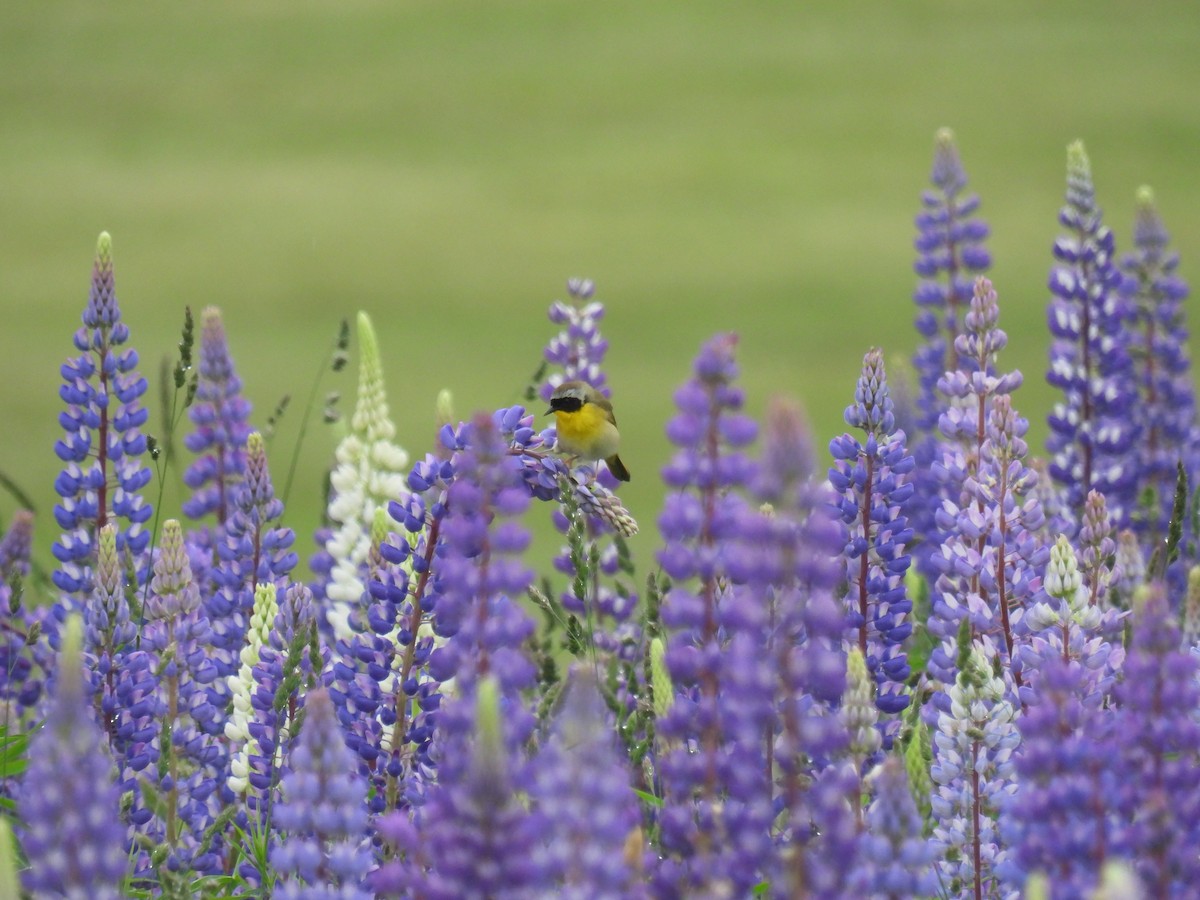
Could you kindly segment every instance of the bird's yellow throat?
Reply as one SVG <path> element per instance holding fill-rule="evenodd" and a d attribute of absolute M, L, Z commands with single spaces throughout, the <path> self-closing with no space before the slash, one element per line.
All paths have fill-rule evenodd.
<path fill-rule="evenodd" d="M 615 431 L 605 411 L 595 404 L 585 403 L 579 410 L 570 412 L 555 410 L 555 417 L 559 446 L 565 452 L 592 459 L 605 458 L 616 451 Z"/>

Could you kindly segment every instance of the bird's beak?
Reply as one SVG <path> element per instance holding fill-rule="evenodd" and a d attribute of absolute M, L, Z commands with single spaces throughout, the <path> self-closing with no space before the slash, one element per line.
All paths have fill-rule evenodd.
<path fill-rule="evenodd" d="M 551 407 L 547 409 L 543 415 L 548 415 L 554 412 L 554 409 L 555 408 Z"/>

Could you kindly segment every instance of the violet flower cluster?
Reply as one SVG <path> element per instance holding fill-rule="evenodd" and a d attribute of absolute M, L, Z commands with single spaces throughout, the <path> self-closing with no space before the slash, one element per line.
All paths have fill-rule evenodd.
<path fill-rule="evenodd" d="M 1011 394 L 1023 381 L 1020 372 L 997 374 L 996 359 L 1007 343 L 1007 335 L 999 326 L 999 299 L 990 281 L 982 276 L 976 282 L 963 333 L 956 340 L 963 369 L 947 372 L 938 384 L 950 404 L 938 422 L 943 436 L 939 459 L 932 467 L 938 500 L 933 537 L 940 545 L 927 552 L 928 568 L 937 574 L 933 581 L 928 631 L 938 642 L 932 647 L 926 669 L 927 680 L 936 687 L 954 684 L 960 623 L 967 620 L 972 633 L 1003 659 L 1014 691 L 1021 674 L 1014 657 L 1024 606 L 1038 587 L 1047 555 L 1038 533 L 1046 523 L 1035 490 L 1038 477 L 1025 463 L 1028 450 L 1024 437 L 1029 423 L 1013 409 Z M 947 709 L 942 692 L 934 699 L 940 709 Z"/>
<path fill-rule="evenodd" d="M 1152 489 L 1150 508 L 1140 511 L 1135 523 L 1151 542 L 1166 535 L 1181 449 L 1186 451 L 1182 460 L 1189 475 L 1197 471 L 1195 452 L 1184 449 L 1195 446 L 1197 422 L 1186 327 L 1182 305 L 1188 294 L 1188 284 L 1178 275 L 1179 255 L 1170 249 L 1170 238 L 1148 187 L 1139 188 L 1132 251 L 1121 258 L 1119 265 L 1124 276 L 1120 291 L 1131 307 L 1132 318 L 1130 355 L 1138 393 L 1137 411 L 1142 435 L 1136 446 L 1137 465 L 1144 487 Z"/>
<path fill-rule="evenodd" d="M 911 559 L 906 547 L 913 537 L 903 510 L 912 493 L 913 457 L 907 454 L 905 432 L 897 430 L 881 352 L 875 348 L 866 355 L 855 393 L 855 403 L 845 409 L 846 424 L 865 433 L 862 441 L 846 433 L 829 444 L 835 463 L 829 471 L 830 482 L 838 493 L 837 506 L 843 525 L 846 580 L 847 624 L 852 643 L 858 646 L 875 683 L 874 703 L 888 717 L 905 710 L 909 700 L 905 685 L 910 673 L 903 645 L 913 628 L 907 618 L 912 608 L 904 581 Z M 884 726 L 885 745 L 890 746 L 895 728 Z"/>
<path fill-rule="evenodd" d="M 973 293 L 973 280 L 990 267 L 991 259 L 984 243 L 990 231 L 986 223 L 975 215 L 981 203 L 978 195 L 965 193 L 968 180 L 951 130 L 944 127 L 937 132 L 930 181 L 933 188 L 922 193 L 922 211 L 916 216 L 915 263 L 918 284 L 912 296 L 919 310 L 914 324 L 923 341 L 911 356 L 918 383 L 917 414 L 908 440 L 917 466 L 914 471 L 914 498 L 922 498 L 942 489 L 932 476 L 932 464 L 940 458 L 939 420 L 949 405 L 938 384 L 947 372 L 962 370 L 971 362 L 960 357 L 957 343 Z M 914 499 L 905 510 L 917 536 L 926 538 L 913 549 L 918 567 L 930 580 L 937 574 L 926 565 L 930 553 L 937 549 L 934 507 Z"/>
<path fill-rule="evenodd" d="M 144 527 L 153 510 L 140 494 L 152 475 L 141 459 L 148 445 L 140 429 L 149 416 L 139 401 L 149 385 L 137 371 L 138 355 L 132 348 L 123 348 L 129 337 L 117 300 L 109 234 L 103 232 L 98 240 L 90 291 L 82 325 L 73 338 L 79 356 L 69 359 L 60 369 L 64 383 L 58 393 L 67 408 L 58 416 L 65 435 L 54 445 L 57 456 L 66 464 L 54 484 L 61 501 L 55 506 L 55 519 L 63 533 L 53 546 L 58 565 L 52 577 L 66 602 L 61 610 L 76 609 L 91 589 L 96 553 L 94 534 L 111 519 L 118 523 L 117 550 L 128 558 L 140 584 L 145 575 L 144 554 L 151 535 Z"/>
<path fill-rule="evenodd" d="M 1013 398 L 1022 375 L 1000 369 L 999 297 L 983 270 L 986 235 L 949 134 L 941 132 L 918 242 L 920 419 L 907 435 L 878 350 L 867 352 L 844 434 L 821 461 L 798 406 L 772 397 L 760 432 L 738 378 L 737 338 L 724 332 L 704 343 L 674 401 L 656 567 L 635 594 L 636 567 L 623 542 L 638 525 L 605 476 L 554 453 L 554 433 L 520 405 L 455 420 L 440 402 L 436 446 L 409 467 L 384 402 L 380 344 L 362 315 L 359 397 L 329 498 L 338 529 L 321 531 L 324 557 L 311 576 L 297 572 L 293 535 L 215 308 L 203 312 L 194 396 L 186 323 L 168 428 L 189 408 L 186 516 L 150 523 L 143 380 L 116 302 L 109 237 L 102 235 L 76 356 L 65 365 L 54 574 L 40 576 L 32 511 L 17 511 L 0 550 L 0 892 L 16 893 L 9 820 L 30 896 L 531 897 L 1003 897 L 1188 896 L 1200 877 L 1200 565 L 1196 564 L 1197 501 L 1174 478 L 1194 476 L 1194 408 L 1179 262 L 1145 193 L 1122 278 L 1081 146 L 1072 146 L 1051 306 L 1052 383 L 1065 393 L 1051 419 L 1050 464 L 1038 458 Z M 573 281 L 570 302 L 556 305 L 547 379 L 583 378 L 605 390 L 603 313 L 590 282 Z M 528 519 L 546 503 L 569 522 L 569 564 L 534 572 Z M 171 440 L 155 459 L 162 479 L 173 478 Z"/>
<path fill-rule="evenodd" d="M 1081 141 L 1068 148 L 1066 203 L 1059 212 L 1059 222 L 1067 231 L 1053 243 L 1056 262 L 1048 280 L 1052 297 L 1047 311 L 1052 340 L 1047 380 L 1064 394 L 1048 417 L 1051 435 L 1047 443 L 1052 477 L 1066 490 L 1069 507 L 1079 516 L 1088 491 L 1095 489 L 1106 495 L 1110 511 L 1119 527 L 1124 527 L 1132 517 L 1139 478 L 1135 448 L 1142 430 L 1137 413 L 1138 389 L 1132 370 L 1129 305 L 1119 290 L 1122 281 L 1114 256 L 1114 235 L 1104 224 L 1096 198 L 1090 163 Z"/>

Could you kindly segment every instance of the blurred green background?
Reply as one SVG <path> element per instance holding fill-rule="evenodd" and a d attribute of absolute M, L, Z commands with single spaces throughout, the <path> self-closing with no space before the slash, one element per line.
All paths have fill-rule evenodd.
<path fill-rule="evenodd" d="M 1085 139 L 1108 222 L 1127 246 L 1136 187 L 1150 183 L 1190 276 L 1200 255 L 1200 3 L 1188 2 L 767 2 L 505 2 L 100 2 L 6 3 L 0 15 L 0 382 L 3 386 L 0 468 L 31 494 L 39 509 L 38 558 L 50 559 L 60 366 L 84 305 L 97 232 L 112 232 L 120 304 L 151 383 L 152 431 L 156 431 L 159 360 L 174 353 L 184 306 L 220 305 L 258 426 L 285 393 L 298 395 L 270 448 L 278 485 L 300 428 L 299 408 L 342 318 L 367 309 L 384 347 L 390 402 L 403 444 L 416 456 L 430 445 L 436 391 L 451 388 L 459 414 L 514 403 L 552 331 L 544 311 L 573 275 L 593 277 L 607 306 L 608 370 L 633 481 L 621 493 L 644 527 L 638 553 L 651 553 L 663 491 L 656 474 L 669 455 L 662 428 L 698 344 L 716 330 L 737 330 L 750 411 L 758 415 L 772 393 L 792 393 L 805 403 L 821 446 L 838 431 L 865 349 L 880 344 L 894 360 L 912 353 L 912 218 L 928 179 L 935 129 L 951 125 L 992 233 L 993 275 L 1011 345 L 1001 362 L 1026 373 L 1017 406 L 1032 420 L 1031 444 L 1040 449 L 1051 395 L 1045 384 L 1045 280 L 1063 192 L 1066 143 Z M 305 557 L 336 435 L 317 424 L 306 439 L 287 518 Z M 352 398 L 354 365 L 330 386 Z M 1 496 L 5 522 L 14 502 Z"/>

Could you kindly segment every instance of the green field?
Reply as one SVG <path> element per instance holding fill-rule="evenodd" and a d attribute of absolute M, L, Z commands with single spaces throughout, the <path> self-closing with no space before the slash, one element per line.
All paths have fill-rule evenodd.
<path fill-rule="evenodd" d="M 155 401 L 160 359 L 173 353 L 184 306 L 223 308 L 234 356 L 261 425 L 282 394 L 306 394 L 341 317 L 368 310 L 385 352 L 390 399 L 402 443 L 416 455 L 429 445 L 436 391 L 450 387 L 460 413 L 514 403 L 552 330 L 543 313 L 571 275 L 594 277 L 607 306 L 608 371 L 634 481 L 621 492 L 647 532 L 637 550 L 649 553 L 662 496 L 657 472 L 669 455 L 662 428 L 698 343 L 716 330 L 736 330 L 752 413 L 774 392 L 801 397 L 823 445 L 840 427 L 864 350 L 879 344 L 895 359 L 912 353 L 912 217 L 927 181 L 935 129 L 951 125 L 993 233 L 994 276 L 1011 345 L 1003 363 L 1024 370 L 1028 384 L 1015 396 L 1040 449 L 1051 394 L 1044 384 L 1046 277 L 1069 140 L 1085 139 L 1108 222 L 1126 244 L 1137 186 L 1151 183 L 1191 278 L 1200 255 L 1200 5 L 1193 2 L 740 2 L 345 2 L 80 3 L 8 3 L 0 14 L 0 383 L 4 384 L 0 468 L 34 497 L 40 517 L 38 558 L 49 559 L 60 367 L 83 308 L 96 234 L 112 232 L 119 297 Z M 288 515 L 304 556 L 318 514 L 320 474 L 329 462 L 335 435 L 319 425 L 310 431 Z M 277 484 L 299 429 L 297 402 L 271 445 Z"/>

